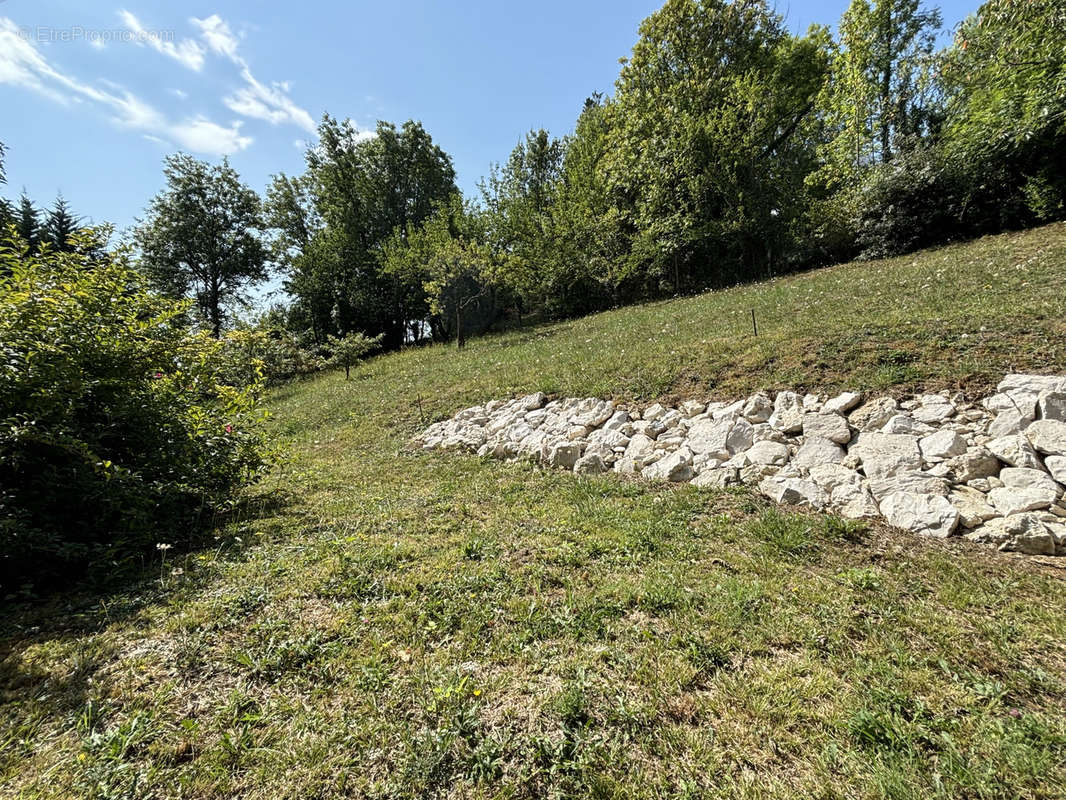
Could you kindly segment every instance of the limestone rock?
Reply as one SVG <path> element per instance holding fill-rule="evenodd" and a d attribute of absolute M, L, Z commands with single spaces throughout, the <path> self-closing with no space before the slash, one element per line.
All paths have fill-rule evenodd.
<path fill-rule="evenodd" d="M 655 403 L 644 410 L 641 416 L 644 421 L 653 422 L 658 419 L 666 413 L 666 409 L 659 403 Z"/>
<path fill-rule="evenodd" d="M 687 445 L 695 453 L 707 453 L 713 456 L 720 456 L 723 461 L 731 455 L 728 444 L 729 436 L 734 424 L 730 419 L 715 420 L 709 419 L 700 419 L 689 428 Z"/>
<path fill-rule="evenodd" d="M 950 490 L 950 484 L 948 480 L 917 471 L 901 471 L 890 475 L 876 476 L 869 478 L 869 485 L 871 492 L 876 499 L 880 500 L 894 493 L 907 493 L 934 496 L 947 496 Z"/>
<path fill-rule="evenodd" d="M 908 471 L 919 471 L 921 467 L 921 456 L 916 437 L 902 434 L 886 434 L 874 432 L 863 432 L 852 446 L 850 450 L 860 456 L 865 474 L 869 477 L 881 477 Z"/>
<path fill-rule="evenodd" d="M 951 459 L 945 463 L 955 477 L 955 480 L 961 483 L 968 483 L 974 480 L 987 478 L 996 475 L 1000 469 L 1000 462 L 996 457 L 983 447 L 972 447 L 967 449 L 966 453 Z"/>
<path fill-rule="evenodd" d="M 769 477 L 759 483 L 759 490 L 777 503 L 800 506 L 806 506 L 820 510 L 828 504 L 829 499 L 825 492 L 813 482 L 797 478 L 785 478 Z"/>
<path fill-rule="evenodd" d="M 530 411 L 542 408 L 547 401 L 546 395 L 542 392 L 539 392 L 525 396 L 519 399 L 517 403 L 517 408 L 522 411 Z"/>
<path fill-rule="evenodd" d="M 1027 437 L 1019 434 L 989 440 L 984 446 L 1000 460 L 1013 467 L 1040 468 L 1041 466 L 1038 455 Z"/>
<path fill-rule="evenodd" d="M 896 414 L 888 420 L 880 430 L 884 433 L 903 434 L 918 436 L 926 436 L 936 432 L 936 428 L 925 423 L 919 422 L 907 414 Z"/>
<path fill-rule="evenodd" d="M 802 427 L 804 436 L 808 437 L 812 436 L 821 437 L 841 445 L 846 444 L 850 441 L 852 435 L 846 419 L 838 414 L 832 413 L 806 413 L 803 418 Z"/>
<path fill-rule="evenodd" d="M 880 501 L 879 507 L 882 514 L 891 525 L 919 534 L 940 537 L 950 536 L 958 525 L 960 518 L 959 511 L 944 497 L 913 494 L 905 492 L 898 492 L 889 495 Z"/>
<path fill-rule="evenodd" d="M 931 401 L 924 403 L 910 413 L 917 421 L 929 424 L 940 424 L 955 414 L 955 407 L 945 399 L 934 395 L 930 398 L 937 398 L 940 402 Z"/>
<path fill-rule="evenodd" d="M 1002 487 L 991 490 L 988 495 L 989 500 L 995 509 L 1004 516 L 1009 516 L 1049 508 L 1055 500 L 1039 489 Z"/>
<path fill-rule="evenodd" d="M 1048 456 L 1045 460 L 1045 465 L 1051 475 L 1059 484 L 1066 485 L 1066 456 Z"/>
<path fill-rule="evenodd" d="M 855 408 L 861 401 L 863 395 L 853 392 L 843 392 L 825 403 L 822 409 L 823 412 L 843 414 Z"/>
<path fill-rule="evenodd" d="M 772 414 L 774 409 L 773 405 L 769 398 L 762 393 L 753 395 L 747 399 L 742 409 L 741 413 L 743 417 L 753 424 L 766 422 Z"/>
<path fill-rule="evenodd" d="M 796 394 L 792 392 L 779 392 L 775 399 L 773 413 L 767 422 L 775 429 L 787 433 L 799 433 L 803 426 L 803 419 L 805 412 L 802 405 L 802 399 Z"/>
<path fill-rule="evenodd" d="M 726 438 L 726 446 L 730 454 L 740 453 L 747 450 L 753 446 L 753 427 L 749 421 L 743 417 L 738 417 L 731 428 Z"/>
<path fill-rule="evenodd" d="M 1044 454 L 1055 456 L 1066 456 L 1066 422 L 1049 419 L 1042 419 L 1032 423 L 1026 428 L 1025 435 L 1034 448 Z M 1017 463 L 1012 466 L 1022 466 Z"/>
<path fill-rule="evenodd" d="M 750 449 L 744 453 L 751 464 L 774 465 L 784 465 L 789 459 L 789 451 L 786 445 L 773 441 L 763 440 L 754 443 Z"/>
<path fill-rule="evenodd" d="M 1019 374 L 1009 374 L 998 384 L 997 389 L 999 393 L 1007 395 L 1022 414 L 1031 417 L 1035 416 L 1036 407 L 1040 394 L 1046 391 L 1061 391 L 1066 390 L 1066 379 L 1056 376 L 1046 376 Z"/>
<path fill-rule="evenodd" d="M 1064 489 L 1043 470 L 1022 468 L 1005 468 L 1000 472 L 999 477 L 1003 482 L 1005 487 L 1032 489 L 1040 491 L 1050 497 L 1053 503 L 1060 498 Z"/>
<path fill-rule="evenodd" d="M 926 460 L 937 459 L 945 459 L 964 454 L 967 449 L 966 441 L 954 431 L 949 429 L 944 429 L 923 438 L 919 442 L 919 447 L 922 455 Z"/>
<path fill-rule="evenodd" d="M 687 481 L 693 477 L 692 462 L 692 454 L 688 448 L 682 447 L 649 466 L 644 468 L 641 473 L 644 478 L 651 479 L 665 480 L 673 482 L 682 482 Z"/>
<path fill-rule="evenodd" d="M 833 493 L 838 487 L 847 485 L 857 487 L 862 485 L 862 476 L 856 471 L 836 463 L 826 463 L 811 467 L 809 471 L 809 478 L 829 493 Z"/>
<path fill-rule="evenodd" d="M 975 489 L 968 487 L 955 487 L 947 498 L 959 512 L 962 526 L 969 529 L 975 528 L 983 523 L 1000 515 L 987 501 L 985 494 Z"/>
<path fill-rule="evenodd" d="M 878 504 L 869 490 L 864 486 L 847 483 L 841 483 L 833 489 L 830 496 L 830 506 L 833 511 L 846 518 L 853 519 L 876 518 L 880 513 Z"/>
<path fill-rule="evenodd" d="M 841 462 L 844 457 L 844 450 L 837 444 L 819 436 L 812 436 L 806 438 L 792 460 L 796 466 L 808 468 L 823 464 Z"/>
<path fill-rule="evenodd" d="M 605 472 L 607 468 L 603 459 L 598 453 L 590 453 L 583 456 L 574 463 L 574 472 L 577 474 L 599 474 Z"/>
<path fill-rule="evenodd" d="M 848 419 L 851 425 L 860 431 L 878 431 L 894 416 L 898 413 L 899 405 L 892 397 L 880 397 L 867 402 L 851 413 Z"/>
<path fill-rule="evenodd" d="M 568 469 L 572 469 L 582 454 L 585 446 L 583 443 L 573 442 L 560 442 L 552 447 L 549 452 L 548 461 L 551 467 Z"/>
<path fill-rule="evenodd" d="M 1001 551 L 1014 551 L 1037 555 L 1054 555 L 1056 551 L 1055 539 L 1047 528 L 1035 514 L 1023 513 L 1008 517 L 992 519 L 965 536 L 972 541 L 998 545 Z"/>
<path fill-rule="evenodd" d="M 1066 422 L 1066 389 L 1048 390 L 1041 393 L 1038 398 L 1037 409 L 1038 416 L 1043 419 L 1048 419 L 1062 422 Z"/>
<path fill-rule="evenodd" d="M 701 471 L 691 482 L 695 486 L 706 488 L 722 488 L 739 483 L 738 469 L 723 467 Z"/>
<path fill-rule="evenodd" d="M 999 412 L 988 428 L 989 435 L 996 437 L 1002 437 L 1023 432 L 1032 418 L 1021 414 L 1016 409 L 1012 408 Z"/>
<path fill-rule="evenodd" d="M 690 418 L 703 413 L 706 409 L 706 404 L 693 400 L 682 402 L 679 409 L 686 418 Z"/>

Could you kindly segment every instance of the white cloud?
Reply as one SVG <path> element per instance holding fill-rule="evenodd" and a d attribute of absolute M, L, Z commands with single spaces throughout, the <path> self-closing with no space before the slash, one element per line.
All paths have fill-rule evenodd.
<path fill-rule="evenodd" d="M 185 100 L 189 96 L 187 92 L 181 89 L 177 88 L 172 88 L 167 91 L 176 97 L 181 100 Z"/>
<path fill-rule="evenodd" d="M 237 54 L 237 49 L 239 42 L 238 38 L 232 33 L 227 23 L 215 13 L 209 17 L 203 19 L 191 18 L 192 24 L 200 30 L 202 38 L 212 52 L 224 56 L 237 63 L 241 63 Z"/>
<path fill-rule="evenodd" d="M 254 142 L 252 137 L 240 135 L 241 122 L 235 122 L 229 127 L 222 126 L 203 117 L 197 117 L 171 126 L 168 133 L 179 144 L 190 151 L 220 155 L 225 155 L 244 150 Z"/>
<path fill-rule="evenodd" d="M 199 116 L 175 122 L 153 106 L 114 83 L 100 82 L 103 88 L 85 83 L 53 67 L 33 44 L 21 36 L 19 28 L 8 18 L 0 18 L 0 82 L 23 87 L 64 105 L 89 101 L 109 111 L 113 121 L 123 127 L 138 131 L 144 135 L 170 140 L 191 151 L 214 156 L 233 154 L 250 146 L 254 139 L 240 134 L 241 122 L 233 122 L 228 127 Z"/>
<path fill-rule="evenodd" d="M 124 24 L 135 35 L 133 41 L 141 46 L 148 46 L 160 53 L 179 62 L 184 66 L 195 71 L 200 71 L 204 63 L 204 49 L 197 41 L 189 39 L 185 39 L 178 43 L 172 41 L 162 31 L 152 31 L 145 29 L 137 17 L 128 11 L 123 10 L 118 13 Z"/>
<path fill-rule="evenodd" d="M 190 22 L 200 30 L 201 37 L 210 51 L 226 58 L 239 67 L 245 86 L 223 99 L 224 104 L 231 110 L 245 117 L 263 120 L 273 125 L 289 123 L 312 133 L 316 130 L 314 120 L 308 112 L 293 101 L 289 94 L 290 86 L 289 82 L 273 82 L 268 86 L 256 79 L 247 62 L 238 52 L 239 40 L 224 20 L 215 14 L 203 19 L 192 18 Z"/>

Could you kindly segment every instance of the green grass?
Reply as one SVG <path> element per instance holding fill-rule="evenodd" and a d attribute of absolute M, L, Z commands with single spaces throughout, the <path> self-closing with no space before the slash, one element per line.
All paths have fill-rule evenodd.
<path fill-rule="evenodd" d="M 846 265 L 755 286 L 633 308 L 473 341 L 464 352 L 438 346 L 373 359 L 346 381 L 334 374 L 278 390 L 271 399 L 275 426 L 290 455 L 253 503 L 219 529 L 215 546 L 188 553 L 165 552 L 143 584 L 127 592 L 63 597 L 47 607 L 7 611 L 0 669 L 0 792 L 3 796 L 144 798 L 543 797 L 1049 798 L 1066 796 L 1066 591 L 1063 571 L 1047 562 L 779 509 L 742 490 L 720 492 L 569 475 L 537 468 L 413 450 L 408 440 L 423 424 L 485 399 L 538 390 L 644 401 L 692 395 L 729 399 L 759 388 L 910 390 L 954 387 L 981 392 L 1008 370 L 1066 371 L 1066 225 L 880 262 Z M 748 330 L 754 307 L 761 335 Z"/>

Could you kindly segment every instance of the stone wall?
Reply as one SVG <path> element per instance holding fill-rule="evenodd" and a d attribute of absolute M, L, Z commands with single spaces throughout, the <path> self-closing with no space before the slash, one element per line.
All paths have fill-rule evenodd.
<path fill-rule="evenodd" d="M 607 472 L 713 487 L 749 484 L 777 502 L 829 511 L 851 518 L 883 518 L 892 525 L 920 534 L 944 537 L 958 535 L 1007 550 L 1044 555 L 1066 555 L 1066 377 L 1007 375 L 994 395 L 975 403 L 947 392 L 917 396 L 900 403 L 889 397 L 865 398 L 851 391 L 832 397 L 783 391 L 773 397 L 760 393 L 732 403 L 687 401 L 675 408 L 654 404 L 641 410 L 594 398 L 550 399 L 541 393 L 465 409 L 449 420 L 433 424 L 417 438 L 424 449 L 457 449 L 503 459 L 529 458 L 583 475 Z"/>

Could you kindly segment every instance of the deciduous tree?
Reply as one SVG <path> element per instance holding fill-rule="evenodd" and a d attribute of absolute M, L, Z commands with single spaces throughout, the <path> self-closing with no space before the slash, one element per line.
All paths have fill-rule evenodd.
<path fill-rule="evenodd" d="M 243 183 L 227 160 L 214 166 L 184 154 L 167 157 L 164 171 L 168 187 L 153 199 L 148 208 L 148 217 L 135 229 L 135 240 L 141 251 L 141 266 L 156 288 L 170 296 L 179 297 L 191 295 L 214 336 L 218 337 L 229 309 L 248 286 L 264 280 L 267 275 L 267 251 L 261 237 L 264 226 L 258 195 Z"/>

